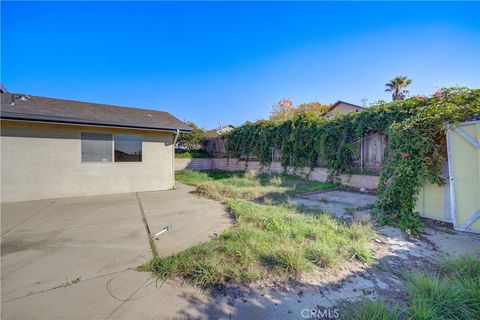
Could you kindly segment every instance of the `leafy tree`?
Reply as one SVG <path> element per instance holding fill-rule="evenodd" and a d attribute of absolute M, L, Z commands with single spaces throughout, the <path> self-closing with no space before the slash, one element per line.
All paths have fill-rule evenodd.
<path fill-rule="evenodd" d="M 321 102 L 309 102 L 307 103 L 303 103 L 299 105 L 298 106 L 296 112 L 298 114 L 313 113 L 319 115 L 321 115 L 325 113 L 329 109 L 329 105 L 325 105 L 320 103 Z"/>
<path fill-rule="evenodd" d="M 283 121 L 287 120 L 291 118 L 295 115 L 296 110 L 291 99 L 287 98 L 282 98 L 281 100 L 276 103 L 272 106 L 272 110 L 270 113 L 270 119 L 273 120 L 279 121 Z"/>
<path fill-rule="evenodd" d="M 407 76 L 398 76 L 396 77 L 384 85 L 388 88 L 384 91 L 386 92 L 391 92 L 392 94 L 392 99 L 395 100 L 403 100 L 409 92 L 406 88 L 412 83 L 412 80 L 407 78 Z"/>
<path fill-rule="evenodd" d="M 185 148 L 189 150 L 194 150 L 201 149 L 205 138 L 205 131 L 197 126 L 194 122 L 188 121 L 184 122 L 193 129 L 191 133 L 180 133 L 177 143 L 181 145 Z"/>
<path fill-rule="evenodd" d="M 330 105 L 325 105 L 318 102 L 309 102 L 298 105 L 298 107 L 294 107 L 293 103 L 290 99 L 286 98 L 282 98 L 280 101 L 273 105 L 272 110 L 270 113 L 270 119 L 277 121 L 283 121 L 291 119 L 297 115 L 302 114 L 313 113 L 311 114 L 321 115 L 327 111 Z"/>

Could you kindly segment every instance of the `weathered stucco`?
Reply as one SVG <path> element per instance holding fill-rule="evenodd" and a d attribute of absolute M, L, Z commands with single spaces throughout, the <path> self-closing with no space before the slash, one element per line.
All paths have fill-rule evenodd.
<path fill-rule="evenodd" d="M 159 190 L 171 189 L 174 183 L 173 170 L 173 134 L 169 132 L 150 131 L 65 125 L 60 125 L 9 121 L 1 120 L 1 202 L 9 202 L 53 198 Z M 142 135 L 142 162 L 109 162 L 105 163 L 81 162 L 81 132 L 92 132 L 116 134 L 120 133 Z"/>

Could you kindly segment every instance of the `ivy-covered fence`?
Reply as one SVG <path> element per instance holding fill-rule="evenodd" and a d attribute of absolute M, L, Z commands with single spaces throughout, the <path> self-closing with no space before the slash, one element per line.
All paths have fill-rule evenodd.
<path fill-rule="evenodd" d="M 328 169 L 332 178 L 340 173 L 351 173 L 354 167 L 355 153 L 359 140 L 366 135 L 377 132 L 388 136 L 385 158 L 380 179 L 378 209 L 385 214 L 383 219 L 410 232 L 416 232 L 422 227 L 418 214 L 414 213 L 416 198 L 424 181 L 443 184 L 442 166 L 446 157 L 446 141 L 445 134 L 447 125 L 480 118 L 480 89 L 474 89 L 454 87 L 443 89 L 440 97 L 417 97 L 391 102 L 379 102 L 360 113 L 352 113 L 329 120 L 322 118 L 315 114 L 304 114 L 283 122 L 263 120 L 254 123 L 248 122 L 228 134 L 228 151 L 230 157 L 237 157 L 243 154 L 254 154 L 263 164 L 271 163 L 271 147 L 280 148 L 283 166 L 303 167 L 308 166 L 313 168 L 319 162 Z"/>

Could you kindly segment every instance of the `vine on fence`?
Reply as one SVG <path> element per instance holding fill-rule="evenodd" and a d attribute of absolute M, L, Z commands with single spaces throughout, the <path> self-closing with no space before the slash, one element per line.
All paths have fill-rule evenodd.
<path fill-rule="evenodd" d="M 254 123 L 248 122 L 228 134 L 228 149 L 230 157 L 238 157 L 243 154 L 254 154 L 263 165 L 271 162 L 271 147 L 280 148 L 283 166 L 301 167 L 308 166 L 312 168 L 319 162 L 322 166 L 328 168 L 332 177 L 342 173 L 352 173 L 358 142 L 368 133 L 385 133 L 388 137 L 383 168 L 380 178 L 378 209 L 386 213 L 383 217 L 384 221 L 401 227 L 408 232 L 417 232 L 421 227 L 419 216 L 414 211 L 416 200 L 422 184 L 426 182 L 443 184 L 442 168 L 446 153 L 445 133 L 447 125 L 474 119 L 480 119 L 480 89 L 474 89 L 454 87 L 443 89 L 441 97 L 416 97 L 387 103 L 382 101 L 361 112 L 344 115 L 331 120 L 323 118 L 315 114 L 302 114 L 283 122 L 263 120 Z"/>

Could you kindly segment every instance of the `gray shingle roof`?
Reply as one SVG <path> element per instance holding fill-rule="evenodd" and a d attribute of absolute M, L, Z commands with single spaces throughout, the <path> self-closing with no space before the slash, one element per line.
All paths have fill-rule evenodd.
<path fill-rule="evenodd" d="M 13 94 L 1 93 L 1 118 L 5 119 L 42 122 L 63 123 L 83 125 L 93 125 L 155 130 L 179 130 L 185 132 L 191 131 L 191 128 L 184 123 L 167 112 L 153 110 L 123 107 L 101 104 L 83 102 L 18 94 Z"/>

